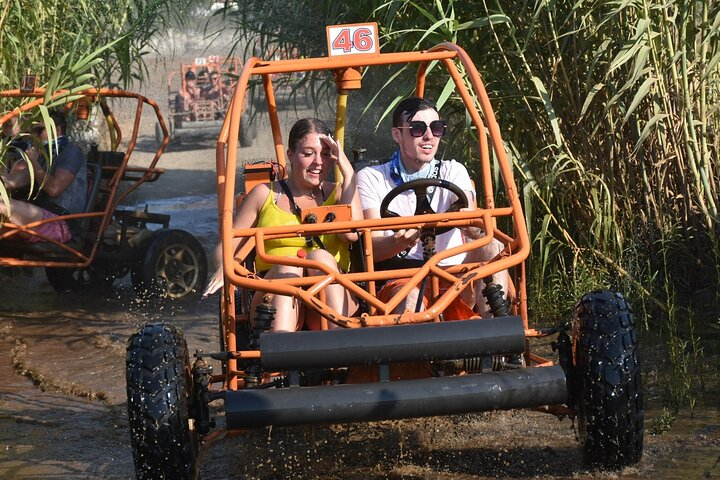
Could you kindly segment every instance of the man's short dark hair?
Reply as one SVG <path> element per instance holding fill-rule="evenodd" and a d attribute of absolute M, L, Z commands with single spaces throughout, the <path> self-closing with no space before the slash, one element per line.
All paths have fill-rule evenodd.
<path fill-rule="evenodd" d="M 414 117 L 417 112 L 424 110 L 431 109 L 437 111 L 435 104 L 430 101 L 423 98 L 415 97 L 410 97 L 401 101 L 396 107 L 393 113 L 393 127 L 401 127 L 408 120 Z"/>

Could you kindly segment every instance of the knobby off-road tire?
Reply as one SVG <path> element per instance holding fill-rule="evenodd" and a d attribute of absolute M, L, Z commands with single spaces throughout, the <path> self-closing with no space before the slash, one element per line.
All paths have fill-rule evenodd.
<path fill-rule="evenodd" d="M 189 424 L 189 402 L 192 386 L 188 353 L 184 337 L 173 327 L 162 324 L 153 324 L 145 326 L 130 338 L 127 349 L 126 372 L 129 423 L 134 462 L 138 479 L 194 479 L 198 448 L 198 437 Z"/>
<path fill-rule="evenodd" d="M 576 316 L 573 327 L 573 339 L 575 374 L 575 396 L 578 414 L 578 428 L 586 462 L 592 466 L 608 469 L 615 469 L 637 463 L 642 455 L 644 426 L 643 394 L 635 319 L 628 304 L 622 294 L 605 290 L 600 290 L 584 295 L 576 308 Z"/>

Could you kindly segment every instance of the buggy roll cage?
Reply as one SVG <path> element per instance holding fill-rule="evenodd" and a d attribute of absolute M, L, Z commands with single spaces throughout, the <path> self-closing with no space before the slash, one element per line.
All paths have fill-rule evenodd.
<path fill-rule="evenodd" d="M 292 296 L 321 315 L 324 329 L 328 321 L 347 328 L 436 321 L 444 309 L 473 281 L 516 266 L 517 287 L 511 284 L 512 314 L 521 316 L 528 333 L 527 302 L 524 261 L 530 253 L 530 243 L 520 200 L 492 107 L 480 76 L 466 52 L 454 43 L 442 43 L 427 51 L 365 55 L 351 55 L 288 60 L 266 61 L 253 57 L 246 62 L 235 89 L 217 144 L 218 201 L 223 268 L 225 276 L 224 303 L 234 309 L 234 287 Z M 323 70 L 332 72 L 337 85 L 338 99 L 335 133 L 342 145 L 348 90 L 361 88 L 362 68 L 372 66 L 417 63 L 416 96 L 424 96 L 426 73 L 431 62 L 438 62 L 445 67 L 468 111 L 474 127 L 479 134 L 479 153 L 483 192 L 482 205 L 474 211 L 416 216 L 262 228 L 233 229 L 233 212 L 237 193 L 235 179 L 238 166 L 238 136 L 242 112 L 251 76 L 261 76 L 266 98 L 277 163 L 285 167 L 285 151 L 272 82 L 272 74 Z M 437 253 L 419 269 L 374 271 L 371 231 L 418 227 L 418 225 L 448 227 L 480 226 L 487 232 L 486 236 L 449 250 Z M 264 239 L 294 236 L 314 236 L 323 233 L 350 232 L 360 232 L 362 253 L 367 259 L 367 271 L 347 273 L 335 272 L 318 262 L 307 259 L 271 256 L 263 250 Z M 257 256 L 269 264 L 283 264 L 319 270 L 323 274 L 293 279 L 264 280 L 244 266 L 243 261 L 254 248 Z M 369 311 L 357 316 L 347 316 L 329 308 L 325 300 L 324 288 L 331 283 L 339 283 L 369 306 Z M 495 237 L 505 245 L 503 252 L 490 262 L 440 267 L 437 263 L 442 259 L 489 244 Z M 426 310 L 420 312 L 390 313 L 408 293 L 416 288 L 427 274 L 431 276 L 432 300 Z M 490 139 L 507 195 L 508 207 L 495 207 L 487 134 Z M 410 278 L 402 291 L 387 303 L 376 297 L 376 282 L 396 278 Z M 498 217 L 509 218 L 514 233 L 503 232 L 498 226 Z M 468 89 L 455 62 L 461 63 L 476 97 Z M 440 296 L 439 279 L 449 282 L 452 286 Z M 244 241 L 237 253 L 233 251 L 233 239 Z M 475 104 L 475 97 L 479 103 L 482 117 Z M 234 328 L 228 328 L 229 336 L 233 337 Z M 228 344 L 230 351 L 236 346 Z"/>
<path fill-rule="evenodd" d="M 164 169 L 156 168 L 157 163 L 168 143 L 168 130 L 157 103 L 151 99 L 137 93 L 117 89 L 93 88 L 72 94 L 78 98 L 68 107 L 87 108 L 90 102 L 98 103 L 109 127 L 112 152 L 97 152 L 98 158 L 86 158 L 89 163 L 93 161 L 100 163 L 103 178 L 108 180 L 101 185 L 102 194 L 107 196 L 106 202 L 102 205 L 91 206 L 86 212 L 60 216 L 22 226 L 6 222 L 3 226 L 7 230 L 0 232 L 0 241 L 7 241 L 21 233 L 38 237 L 48 244 L 67 255 L 69 259 L 45 259 L 22 258 L 0 255 L 0 266 L 17 267 L 57 267 L 86 268 L 91 264 L 98 250 L 104 231 L 111 219 L 113 213 L 125 198 L 145 182 L 154 182 L 164 173 Z M 88 252 L 83 249 L 83 242 L 78 246 L 72 242 L 62 243 L 37 233 L 34 229 L 43 224 L 56 220 L 97 219 L 100 225 L 94 237 L 88 240 L 93 242 L 92 249 Z M 164 136 L 148 167 L 127 166 L 129 159 L 137 143 L 142 112 L 144 104 L 149 106 L 155 114 Z M 125 153 L 117 152 L 123 138 L 120 126 L 106 102 L 106 98 L 134 98 L 137 102 L 132 132 Z M 0 92 L 0 98 L 35 98 L 0 117 L 0 124 L 48 102 L 67 96 L 70 92 L 63 90 L 58 91 L 46 98 L 46 91 L 42 88 L 37 88 L 29 93 L 18 89 Z M 122 154 L 122 160 L 103 161 L 103 155 L 108 153 Z M 123 190 L 119 192 L 120 182 L 130 182 Z"/>

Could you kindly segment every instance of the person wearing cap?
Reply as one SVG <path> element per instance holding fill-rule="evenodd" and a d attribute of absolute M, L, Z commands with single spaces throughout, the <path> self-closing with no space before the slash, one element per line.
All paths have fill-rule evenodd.
<path fill-rule="evenodd" d="M 200 98 L 201 93 L 196 83 L 196 75 L 192 70 L 188 70 L 185 74 L 183 84 L 176 98 L 176 112 L 193 112 L 196 103 Z M 190 114 L 183 117 L 186 120 L 193 120 L 194 114 Z"/>

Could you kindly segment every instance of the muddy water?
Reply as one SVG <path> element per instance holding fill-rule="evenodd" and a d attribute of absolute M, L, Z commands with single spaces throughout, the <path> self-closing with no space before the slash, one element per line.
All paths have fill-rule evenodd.
<path fill-rule="evenodd" d="M 656 464 L 656 478 L 671 480 L 685 480 L 697 478 L 720 478 L 720 402 L 716 396 L 707 396 L 701 400 L 693 416 L 684 413 L 674 422 L 671 430 L 663 435 L 663 445 L 659 449 L 667 448 L 666 456 Z"/>
<path fill-rule="evenodd" d="M 0 478 L 132 478 L 133 469 L 126 419 L 124 364 L 126 339 L 139 325 L 148 322 L 167 321 L 182 327 L 194 348 L 216 348 L 217 334 L 211 327 L 216 325 L 217 304 L 209 303 L 162 304 L 150 305 L 137 302 L 130 288 L 123 285 L 112 291 L 79 296 L 55 293 L 39 271 L 29 277 L 3 278 L 3 303 L 0 324 Z"/>

